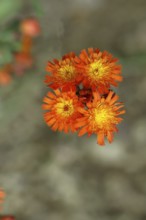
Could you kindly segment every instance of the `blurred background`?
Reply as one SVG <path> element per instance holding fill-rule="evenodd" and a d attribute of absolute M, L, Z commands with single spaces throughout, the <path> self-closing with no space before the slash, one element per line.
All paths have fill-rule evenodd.
<path fill-rule="evenodd" d="M 0 122 L 0 188 L 5 189 L 6 195 L 1 215 L 14 215 L 16 219 L 27 220 L 140 220 L 146 220 L 146 105 L 145 101 L 146 87 L 146 0 L 140 0 L 67 0 L 32 0 L 28 1 L 18 0 L 0 0 Z M 71 51 L 79 53 L 83 48 L 94 47 L 108 51 L 118 58 L 123 67 L 124 80 L 116 90 L 126 107 L 126 113 L 123 121 L 119 127 L 119 133 L 115 135 L 114 142 L 103 147 L 98 146 L 94 135 L 89 138 L 85 136 L 79 138 L 76 134 L 65 134 L 53 131 L 45 124 L 41 107 L 43 98 L 48 90 L 43 82 L 45 74 L 45 68 L 48 60 L 55 58 L 60 59 L 62 55 Z M 41 28 L 40 34 L 32 40 L 30 44 L 33 61 L 23 68 L 16 56 L 22 49 L 23 35 L 20 29 L 21 21 L 31 17 L 37 19 Z M 8 73 L 7 79 L 3 78 L 3 71 Z M 13 74 L 11 72 L 13 62 Z"/>

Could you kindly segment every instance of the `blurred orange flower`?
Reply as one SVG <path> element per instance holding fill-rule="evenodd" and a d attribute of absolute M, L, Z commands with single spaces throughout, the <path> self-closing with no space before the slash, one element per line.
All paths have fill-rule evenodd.
<path fill-rule="evenodd" d="M 2 216 L 0 219 L 1 220 L 15 220 L 15 217 L 13 216 Z"/>
<path fill-rule="evenodd" d="M 47 97 L 45 97 L 43 101 L 45 104 L 42 106 L 44 110 L 49 110 L 49 112 L 47 112 L 44 114 L 44 118 L 47 124 L 47 125 L 52 127 L 52 130 L 57 131 L 55 130 L 64 131 L 66 134 L 70 129 L 73 133 L 74 132 L 77 130 L 75 126 L 75 122 L 77 118 L 81 115 L 77 110 L 78 107 L 82 105 L 78 102 L 78 98 L 75 93 L 76 92 L 70 91 L 66 92 L 62 92 L 59 90 L 54 90 L 55 94 L 48 92 Z"/>
<path fill-rule="evenodd" d="M 3 203 L 5 197 L 5 193 L 1 188 L 0 190 L 0 204 Z M 0 209 L 1 211 L 1 206 Z"/>
<path fill-rule="evenodd" d="M 119 60 L 115 58 L 114 59 L 112 55 L 106 51 L 102 52 L 98 49 L 89 48 L 87 53 L 86 50 L 82 50 L 79 56 L 75 58 L 77 65 L 77 66 L 80 72 L 83 76 L 83 80 L 82 81 L 83 85 L 87 88 L 98 89 L 98 90 L 101 94 L 105 93 L 109 93 L 108 92 L 110 85 L 117 86 L 117 81 L 122 81 L 122 76 L 120 75 L 121 71 L 121 66 L 115 63 Z"/>
<path fill-rule="evenodd" d="M 81 80 L 74 62 L 74 58 L 76 57 L 74 53 L 70 53 L 64 56 L 63 56 L 61 60 L 58 60 L 54 59 L 53 62 L 48 62 L 48 64 L 46 68 L 46 70 L 50 72 L 53 75 L 47 75 L 45 81 L 46 84 L 50 87 L 54 89 L 62 88 L 64 92 L 71 89 L 74 90 L 76 89 L 76 85 L 78 85 Z"/>
<path fill-rule="evenodd" d="M 28 18 L 22 21 L 20 26 L 20 30 L 23 34 L 31 37 L 35 37 L 39 35 L 41 31 L 40 25 L 38 21 L 37 22 L 36 18 Z"/>
<path fill-rule="evenodd" d="M 46 76 L 45 83 L 54 90 L 55 94 L 49 92 L 44 99 L 43 110 L 50 110 L 44 116 L 46 123 L 55 131 L 57 130 L 67 132 L 71 130 L 72 132 L 79 131 L 79 137 L 86 133 L 90 136 L 92 134 L 97 134 L 97 143 L 100 145 L 104 145 L 104 139 L 106 136 L 110 144 L 113 140 L 113 133 L 118 131 L 117 126 L 122 120 L 118 115 L 124 114 L 126 110 L 120 110 L 124 105 L 117 101 L 119 97 L 111 90 L 110 86 L 116 86 L 122 81 L 121 70 L 121 66 L 117 64 L 118 59 L 114 58 L 111 54 L 106 51 L 102 52 L 98 49 L 89 48 L 87 51 L 83 49 L 78 57 L 72 52 L 63 56 L 61 60 L 54 59 L 52 63 L 49 60 L 46 70 L 52 74 Z"/>
<path fill-rule="evenodd" d="M 24 20 L 23 20 L 20 25 L 20 30 L 22 34 L 22 45 L 21 52 L 29 54 L 31 53 L 32 45 L 32 38 L 36 37 L 40 34 L 41 30 L 39 22 L 34 18 L 28 18 Z"/>
<path fill-rule="evenodd" d="M 0 69 L 0 85 L 8 85 L 12 80 L 12 78 L 9 72 L 4 69 Z"/>
<path fill-rule="evenodd" d="M 89 136 L 94 133 L 97 134 L 97 143 L 100 145 L 104 145 L 104 136 L 107 136 L 108 141 L 111 143 L 113 140 L 113 132 L 117 132 L 117 128 L 116 125 L 120 123 L 123 119 L 118 117 L 118 116 L 125 113 L 125 110 L 119 110 L 124 106 L 120 103 L 116 101 L 120 98 L 116 95 L 114 95 L 114 92 L 110 91 L 107 97 L 106 98 L 102 97 L 101 97 L 99 93 L 94 91 L 93 94 L 94 98 L 92 102 L 88 102 L 87 105 L 87 109 L 79 108 L 78 107 L 78 111 L 83 115 L 81 117 L 77 119 L 77 121 L 76 125 L 78 128 L 82 127 L 80 131 L 79 132 L 79 136 L 83 136 L 86 132 Z"/>

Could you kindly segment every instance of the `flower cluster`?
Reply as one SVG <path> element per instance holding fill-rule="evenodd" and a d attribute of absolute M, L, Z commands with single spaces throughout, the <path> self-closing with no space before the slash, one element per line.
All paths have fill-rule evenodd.
<path fill-rule="evenodd" d="M 121 66 L 116 63 L 119 61 L 106 51 L 102 52 L 98 49 L 89 48 L 88 51 L 82 50 L 79 56 L 76 56 L 74 52 L 63 56 L 61 60 L 54 59 L 51 63 L 49 60 L 46 69 L 51 75 L 46 75 L 45 82 L 53 91 L 48 93 L 44 99 L 43 109 L 46 110 L 44 118 L 48 126 L 49 126 L 55 131 L 57 130 L 66 132 L 66 133 L 70 131 L 75 132 L 77 131 L 79 136 L 83 136 L 86 132 L 88 135 L 95 134 L 97 135 L 97 143 L 100 145 L 104 145 L 104 137 L 106 136 L 110 144 L 113 140 L 113 133 L 118 131 L 117 126 L 123 119 L 118 115 L 124 114 L 126 110 L 120 110 L 123 106 L 122 102 L 117 102 L 119 98 L 111 88 L 111 86 L 116 86 L 122 81 L 121 70 Z"/>

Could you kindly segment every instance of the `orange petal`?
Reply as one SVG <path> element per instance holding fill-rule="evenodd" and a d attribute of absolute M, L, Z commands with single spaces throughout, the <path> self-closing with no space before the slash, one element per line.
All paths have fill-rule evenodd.
<path fill-rule="evenodd" d="M 45 120 L 49 120 L 53 118 L 54 118 L 54 114 L 51 114 L 51 112 L 47 112 L 43 114 L 45 115 L 44 116 Z"/>
<path fill-rule="evenodd" d="M 124 110 L 120 111 L 117 115 L 125 114 L 125 112 L 127 111 Z"/>
<path fill-rule="evenodd" d="M 101 132 L 99 134 L 98 132 L 97 139 L 97 143 L 100 145 L 105 145 L 104 140 L 104 134 L 105 133 Z"/>
<path fill-rule="evenodd" d="M 111 100 L 109 104 L 111 105 L 115 103 L 119 98 L 119 96 L 115 95 Z"/>
<path fill-rule="evenodd" d="M 52 92 L 48 92 L 47 95 L 48 97 L 52 99 L 56 98 L 56 97 Z"/>
<path fill-rule="evenodd" d="M 44 96 L 43 101 L 45 103 L 47 103 L 51 100 L 49 98 L 45 97 Z"/>
<path fill-rule="evenodd" d="M 46 118 L 45 121 L 46 119 L 47 124 L 51 126 L 52 125 L 56 122 L 56 119 L 55 118 L 49 119 Z"/>
<path fill-rule="evenodd" d="M 96 101 L 100 100 L 100 96 L 99 92 L 95 91 L 93 93 L 94 101 Z"/>
<path fill-rule="evenodd" d="M 79 107 L 78 106 L 77 111 L 83 114 L 86 114 L 88 112 L 83 108 Z"/>
<path fill-rule="evenodd" d="M 108 131 L 107 134 L 107 138 L 110 144 L 113 140 L 113 132 Z"/>
<path fill-rule="evenodd" d="M 110 102 L 112 97 L 114 93 L 113 91 L 110 91 L 106 99 L 106 102 L 109 103 Z"/>
<path fill-rule="evenodd" d="M 64 126 L 63 122 L 62 124 L 61 122 L 58 127 L 58 130 L 61 131 L 63 130 Z"/>
<path fill-rule="evenodd" d="M 120 75 L 115 75 L 112 77 L 116 80 L 121 82 L 123 79 L 124 78 Z"/>
<path fill-rule="evenodd" d="M 83 120 L 85 121 L 80 121 L 75 124 L 77 128 L 78 127 L 81 127 L 86 125 L 87 124 L 87 120 Z"/>
<path fill-rule="evenodd" d="M 59 96 L 61 92 L 59 91 L 61 90 L 57 89 L 54 91 L 57 96 Z"/>
<path fill-rule="evenodd" d="M 47 104 L 43 104 L 42 107 L 43 110 L 49 110 L 50 109 L 48 105 Z"/>
<path fill-rule="evenodd" d="M 58 129 L 58 122 L 54 122 L 56 123 L 52 126 L 52 130 L 55 131 Z"/>
<path fill-rule="evenodd" d="M 81 136 L 85 134 L 86 132 L 87 134 L 87 127 L 88 126 L 84 127 L 79 131 L 78 136 Z"/>

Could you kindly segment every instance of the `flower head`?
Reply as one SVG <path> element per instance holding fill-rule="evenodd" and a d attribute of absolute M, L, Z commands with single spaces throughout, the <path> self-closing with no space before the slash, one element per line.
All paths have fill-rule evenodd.
<path fill-rule="evenodd" d="M 4 69 L 1 69 L 0 72 L 0 85 L 8 85 L 12 80 L 12 78 L 9 72 Z"/>
<path fill-rule="evenodd" d="M 20 29 L 22 33 L 26 35 L 31 37 L 35 37 L 39 35 L 41 31 L 40 28 L 39 22 L 34 18 L 28 18 L 26 19 L 21 22 Z"/>
<path fill-rule="evenodd" d="M 77 130 L 75 126 L 75 122 L 77 118 L 81 115 L 77 110 L 78 107 L 82 105 L 78 102 L 78 98 L 74 92 L 73 91 L 63 92 L 59 91 L 61 90 L 54 90 L 55 94 L 48 92 L 47 97 L 45 97 L 43 101 L 44 101 L 45 104 L 42 106 L 44 110 L 50 110 L 44 114 L 44 118 L 47 124 L 52 127 L 52 130 L 56 130 L 63 131 L 67 133 L 70 129 L 73 133 L 74 132 Z"/>
<path fill-rule="evenodd" d="M 87 53 L 86 50 L 82 50 L 79 56 L 76 60 L 77 66 L 83 77 L 83 81 L 82 82 L 85 87 L 94 89 L 98 87 L 98 91 L 102 94 L 107 93 L 109 88 L 110 88 L 110 85 L 117 86 L 117 81 L 122 81 L 122 76 L 120 75 L 121 71 L 121 66 L 116 64 L 117 60 L 109 53 L 107 51 L 101 52 L 97 49 L 89 48 Z"/>
<path fill-rule="evenodd" d="M 64 56 L 63 56 L 61 60 L 58 60 L 54 59 L 53 62 L 48 62 L 48 64 L 46 68 L 47 71 L 51 73 L 51 75 L 47 75 L 45 81 L 46 84 L 48 84 L 48 86 L 54 89 L 62 88 L 64 90 L 62 91 L 67 91 L 71 89 L 74 90 L 75 90 L 76 85 L 78 85 L 80 80 L 80 76 L 79 75 L 76 67 L 74 61 L 75 57 L 76 57 L 74 53 L 70 53 Z"/>
<path fill-rule="evenodd" d="M 119 97 L 117 95 L 113 95 L 115 94 L 111 90 L 106 98 L 102 97 L 101 97 L 99 93 L 94 91 L 93 94 L 94 98 L 92 102 L 87 103 L 87 109 L 79 108 L 78 107 L 78 111 L 82 114 L 82 117 L 78 118 L 77 121 L 76 125 L 78 128 L 82 127 L 80 131 L 79 132 L 79 136 L 84 135 L 82 134 L 88 133 L 89 136 L 93 133 L 97 134 L 97 140 L 98 144 L 103 145 L 104 145 L 104 136 L 107 136 L 108 141 L 111 143 L 113 139 L 113 132 L 117 132 L 117 128 L 116 125 L 120 123 L 123 119 L 118 117 L 118 116 L 125 113 L 125 110 L 118 110 L 124 106 L 120 103 L 116 102 L 117 101 Z"/>
<path fill-rule="evenodd" d="M 5 197 L 5 193 L 1 188 L 0 190 L 0 206 L 1 204 L 2 203 L 3 203 Z M 2 209 L 1 206 L 0 207 L 0 211 Z"/>

